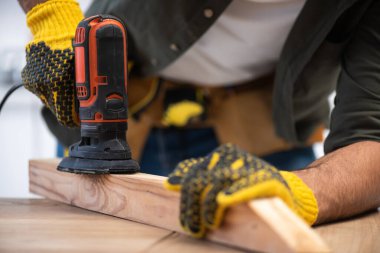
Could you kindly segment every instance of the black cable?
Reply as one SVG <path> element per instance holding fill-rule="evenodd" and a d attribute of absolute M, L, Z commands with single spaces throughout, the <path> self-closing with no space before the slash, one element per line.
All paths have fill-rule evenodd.
<path fill-rule="evenodd" d="M 16 90 L 24 85 L 22 84 L 17 84 L 19 85 L 15 85 L 10 88 L 5 95 L 0 104 L 0 114 L 2 109 L 2 108 L 10 95 Z"/>

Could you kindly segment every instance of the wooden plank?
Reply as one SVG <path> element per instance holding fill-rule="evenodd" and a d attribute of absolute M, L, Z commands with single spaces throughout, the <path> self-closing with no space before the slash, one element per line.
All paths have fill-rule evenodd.
<path fill-rule="evenodd" d="M 262 220 L 266 221 L 266 224 L 283 240 L 291 244 L 291 248 L 297 248 L 302 249 L 307 249 L 316 242 L 319 242 L 319 244 L 323 244 L 323 242 L 317 234 L 312 230 L 309 227 L 305 222 L 298 217 L 286 206 L 284 202 L 277 198 L 272 201 L 268 201 L 263 199 L 249 202 L 249 206 Z M 302 240 L 300 240 L 300 236 L 299 232 L 302 232 Z"/>
<path fill-rule="evenodd" d="M 187 236 L 150 226 L 116 218 L 46 199 L 8 199 L 0 198 L 0 252 L 57 252 L 62 251 L 67 252 L 71 251 L 78 252 L 108 252 L 107 248 L 113 252 L 147 252 L 151 253 L 158 252 L 172 253 L 179 252 L 183 253 L 202 252 L 214 253 L 218 252 L 227 253 L 236 253 L 241 251 L 203 240 L 197 240 Z M 362 252 L 377 252 L 380 247 L 380 241 L 377 237 L 380 233 L 380 212 L 376 211 L 347 220 L 316 227 L 316 231 L 331 247 L 333 252 L 343 252 L 347 253 Z"/>
<path fill-rule="evenodd" d="M 378 209 L 377 211 L 358 216 L 350 219 L 317 227 L 316 231 L 328 244 L 331 248 L 333 252 L 355 253 L 360 252 L 380 252 L 380 242 L 379 238 L 380 232 L 380 212 Z"/>
<path fill-rule="evenodd" d="M 43 199 L 30 200 L 10 199 L 0 199 L 0 252 L 72 252 L 141 252 L 147 250 L 164 238 L 172 234 L 172 232 L 162 229 L 126 220 L 116 219 L 112 217 L 63 204 L 54 201 Z"/>
<path fill-rule="evenodd" d="M 132 175 L 79 175 L 59 172 L 55 169 L 60 160 L 35 160 L 30 162 L 29 170 L 30 184 L 30 191 L 48 198 L 91 210 L 175 231 L 182 232 L 178 219 L 179 213 L 179 193 L 167 191 L 162 185 L 164 177 L 140 173 Z M 265 199 L 258 201 L 251 201 L 249 205 L 243 204 L 229 209 L 222 227 L 208 235 L 207 239 L 229 245 L 246 249 L 270 252 L 329 252 L 328 248 L 323 241 L 278 199 Z M 272 215 L 264 215 L 269 209 Z"/>
<path fill-rule="evenodd" d="M 230 247 L 226 247 L 223 245 L 204 240 L 200 240 L 178 233 L 173 232 L 173 233 L 158 242 L 150 247 L 146 252 L 147 253 L 161 252 L 170 253 L 192 253 L 197 252 L 218 253 L 241 253 L 244 251 Z"/>

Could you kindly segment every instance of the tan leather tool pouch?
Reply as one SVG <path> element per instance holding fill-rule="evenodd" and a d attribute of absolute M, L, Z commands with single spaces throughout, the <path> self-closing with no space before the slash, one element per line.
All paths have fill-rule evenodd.
<path fill-rule="evenodd" d="M 272 118 L 272 96 L 273 78 L 263 78 L 252 84 L 244 84 L 244 86 L 228 89 L 210 89 L 210 95 L 209 116 L 208 118 L 213 125 L 218 138 L 221 143 L 229 142 L 234 143 L 253 154 L 261 156 L 275 152 L 289 149 L 292 146 L 276 135 Z"/>
<path fill-rule="evenodd" d="M 255 155 L 261 156 L 290 149 L 292 145 L 276 135 L 272 117 L 272 102 L 273 74 L 251 82 L 236 86 L 229 87 L 207 88 L 200 86 L 195 86 L 201 89 L 204 95 L 207 99 L 207 119 L 201 124 L 188 127 L 213 127 L 220 143 L 225 143 L 230 142 L 235 144 Z M 176 85 L 175 83 L 166 80 L 155 98 L 147 108 L 140 114 L 139 121 L 129 117 L 128 141 L 132 149 L 134 159 L 139 158 L 150 130 L 153 126 L 158 127 L 164 127 L 161 123 L 163 112 L 163 99 L 165 90 Z M 132 107 L 136 103 L 146 94 L 152 79 L 141 79 L 137 80 L 130 80 L 129 89 L 130 103 Z M 319 128 L 310 140 L 310 144 L 322 140 L 322 134 L 323 128 Z"/>

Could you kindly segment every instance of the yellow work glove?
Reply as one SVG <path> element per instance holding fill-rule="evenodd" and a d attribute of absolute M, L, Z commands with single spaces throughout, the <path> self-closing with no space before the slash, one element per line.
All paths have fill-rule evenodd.
<path fill-rule="evenodd" d="M 318 214 L 318 208 L 316 200 L 310 188 L 298 177 L 293 173 L 278 170 L 274 167 L 257 157 L 253 156 L 231 144 L 225 144 L 214 151 L 205 157 L 194 159 L 189 159 L 179 163 L 175 169 L 169 176 L 164 184 L 167 189 L 177 191 L 181 191 L 180 212 L 180 222 L 185 231 L 196 237 L 203 237 L 208 229 L 216 229 L 220 224 L 223 218 L 224 210 L 228 207 L 257 198 L 274 197 L 279 197 L 297 214 L 305 220 L 310 225 L 314 223 Z"/>
<path fill-rule="evenodd" d="M 72 127 L 78 125 L 78 118 L 75 105 L 75 99 L 74 54 L 72 46 L 72 40 L 74 36 L 77 25 L 84 18 L 77 2 L 73 0 L 50 0 L 37 5 L 27 13 L 27 24 L 33 35 L 33 40 L 26 47 L 26 65 L 22 72 L 22 78 L 25 88 L 38 96 L 42 101 L 55 115 L 61 124 Z"/>

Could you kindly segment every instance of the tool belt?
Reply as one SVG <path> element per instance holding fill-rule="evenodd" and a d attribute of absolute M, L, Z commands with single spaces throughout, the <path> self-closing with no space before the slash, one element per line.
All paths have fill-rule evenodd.
<path fill-rule="evenodd" d="M 272 95 L 274 75 L 269 75 L 250 82 L 228 87 L 209 87 L 179 83 L 167 80 L 162 80 L 157 84 L 158 80 L 154 78 L 138 79 L 130 79 L 128 91 L 129 97 L 129 106 L 134 115 L 129 118 L 129 126 L 127 137 L 134 158 L 138 159 L 143 149 L 146 140 L 151 128 L 155 127 L 162 128 L 167 127 L 163 122 L 163 118 L 167 109 L 167 95 L 175 93 L 176 90 L 193 88 L 195 94 L 201 94 L 205 111 L 202 116 L 198 120 L 192 121 L 184 127 L 187 128 L 196 128 L 213 127 L 220 144 L 230 142 L 235 144 L 255 155 L 261 156 L 293 148 L 294 146 L 276 135 L 272 117 Z M 322 124 L 304 145 L 309 145 L 323 140 L 323 127 Z"/>

